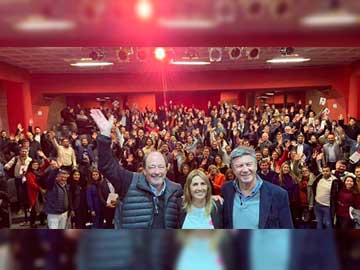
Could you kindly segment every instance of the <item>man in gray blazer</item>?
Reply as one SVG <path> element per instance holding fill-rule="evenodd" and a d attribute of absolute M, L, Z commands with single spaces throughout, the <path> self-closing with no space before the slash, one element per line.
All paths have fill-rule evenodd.
<path fill-rule="evenodd" d="M 327 138 L 328 139 L 328 143 L 327 143 L 323 146 L 324 160 L 325 164 L 327 164 L 329 165 L 331 169 L 335 169 L 336 161 L 343 159 L 343 152 L 339 143 L 335 141 L 335 135 L 332 133 L 330 133 Z"/>

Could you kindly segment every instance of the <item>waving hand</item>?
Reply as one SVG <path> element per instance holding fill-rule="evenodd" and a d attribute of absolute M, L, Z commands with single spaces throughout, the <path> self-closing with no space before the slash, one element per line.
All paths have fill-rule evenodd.
<path fill-rule="evenodd" d="M 110 137 L 111 135 L 111 130 L 113 126 L 114 120 L 113 116 L 112 115 L 108 121 L 100 110 L 98 109 L 92 109 L 90 113 L 90 115 L 94 120 L 99 129 L 101 134 L 105 136 Z"/>

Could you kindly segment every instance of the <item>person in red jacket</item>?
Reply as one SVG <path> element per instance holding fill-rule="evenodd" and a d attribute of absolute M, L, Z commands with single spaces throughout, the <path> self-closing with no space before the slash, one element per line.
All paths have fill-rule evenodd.
<path fill-rule="evenodd" d="M 354 224 L 350 217 L 349 210 L 350 205 L 355 208 L 359 208 L 357 195 L 359 195 L 357 189 L 355 185 L 355 177 L 347 176 L 345 179 L 343 188 L 340 191 L 338 195 L 336 209 L 336 227 L 339 229 L 350 229 L 354 228 Z"/>
<path fill-rule="evenodd" d="M 220 172 L 216 165 L 210 165 L 208 169 L 209 174 L 208 176 L 213 186 L 213 194 L 216 195 L 220 195 L 222 185 L 225 183 L 226 179 L 225 180 L 225 175 L 221 173 Z"/>
<path fill-rule="evenodd" d="M 40 160 L 32 160 L 29 165 L 28 170 L 26 174 L 26 186 L 28 195 L 30 210 L 31 208 L 30 215 L 30 228 L 36 228 L 35 224 L 36 220 L 37 212 L 40 212 L 41 215 L 40 218 L 41 223 L 44 224 L 45 220 L 45 214 L 41 210 L 41 204 L 43 201 L 42 197 L 47 191 L 41 187 L 39 183 L 40 181 L 40 177 L 44 174 L 45 170 L 49 167 L 49 161 L 41 151 L 39 151 L 41 157 L 44 158 L 44 163 L 40 166 Z"/>

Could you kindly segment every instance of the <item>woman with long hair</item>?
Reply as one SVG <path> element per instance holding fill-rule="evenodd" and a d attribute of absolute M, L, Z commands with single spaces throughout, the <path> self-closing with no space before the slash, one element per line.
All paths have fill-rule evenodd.
<path fill-rule="evenodd" d="M 227 183 L 227 181 L 231 181 L 235 180 L 236 177 L 232 169 L 228 169 L 225 174 L 225 179 Z"/>
<path fill-rule="evenodd" d="M 82 176 L 79 170 L 76 169 L 72 171 L 69 179 L 70 189 L 69 198 L 71 209 L 70 213 L 72 226 L 77 229 L 86 229 L 87 215 L 86 190 L 81 184 L 82 182 Z"/>
<path fill-rule="evenodd" d="M 214 161 L 216 166 L 219 170 L 221 173 L 225 175 L 226 171 L 228 170 L 228 166 L 224 163 L 221 156 L 220 155 L 216 155 Z"/>
<path fill-rule="evenodd" d="M 101 205 L 98 188 L 98 185 L 102 178 L 101 173 L 97 170 L 93 170 L 91 174 L 91 178 L 86 190 L 87 204 L 88 207 L 91 215 L 92 223 L 92 228 L 102 228 L 102 220 Z"/>
<path fill-rule="evenodd" d="M 47 190 L 43 189 L 39 183 L 42 176 L 49 165 L 49 162 L 44 155 L 42 155 L 45 159 L 44 163 L 40 166 L 41 162 L 38 160 L 32 160 L 29 165 L 26 174 L 26 186 L 29 200 L 30 212 L 30 228 L 36 228 L 36 219 L 38 212 L 40 215 L 40 221 L 43 226 L 45 223 L 45 214 L 43 211 L 43 205 L 44 201 L 43 194 L 44 196 Z"/>
<path fill-rule="evenodd" d="M 182 209 L 179 219 L 179 227 L 183 229 L 219 229 L 223 228 L 222 206 L 219 202 L 215 202 L 212 197 L 212 193 L 210 181 L 203 171 L 196 169 L 191 172 L 187 177 L 184 189 L 184 198 L 181 199 Z"/>
<path fill-rule="evenodd" d="M 271 170 L 273 170 L 278 173 L 279 173 L 282 165 L 285 162 L 289 159 L 289 148 L 291 145 L 291 141 L 289 140 L 284 143 L 284 146 L 279 147 L 279 146 L 275 148 L 276 149 L 272 152 L 271 159 Z"/>
<path fill-rule="evenodd" d="M 281 165 L 279 176 L 279 185 L 287 191 L 288 193 L 289 200 L 290 204 L 290 208 L 291 210 L 294 223 L 296 226 L 299 215 L 299 186 L 295 174 L 291 171 L 290 166 L 288 162 L 286 162 Z"/>
<path fill-rule="evenodd" d="M 185 164 L 186 162 L 189 166 L 191 171 L 192 170 L 197 169 L 198 167 L 198 162 L 196 161 L 195 154 L 193 152 L 189 152 L 186 157 Z"/>
<path fill-rule="evenodd" d="M 149 154 L 150 152 L 155 151 L 154 143 L 152 139 L 151 138 L 147 138 L 146 140 L 146 144 L 142 149 L 146 157 Z"/>
<path fill-rule="evenodd" d="M 134 161 L 136 165 L 135 166 L 136 169 L 140 168 L 139 167 L 144 165 L 145 154 L 144 153 L 142 149 L 137 149 L 136 152 L 135 157 L 135 161 Z"/>
<path fill-rule="evenodd" d="M 350 217 L 349 210 L 349 206 L 359 209 L 360 205 L 356 205 L 358 204 L 357 200 L 358 192 L 356 185 L 356 181 L 355 177 L 351 176 L 347 176 L 344 181 L 344 184 L 342 188 L 339 192 L 337 197 L 336 214 L 336 227 L 339 229 L 350 229 L 354 228 L 354 224 Z"/>

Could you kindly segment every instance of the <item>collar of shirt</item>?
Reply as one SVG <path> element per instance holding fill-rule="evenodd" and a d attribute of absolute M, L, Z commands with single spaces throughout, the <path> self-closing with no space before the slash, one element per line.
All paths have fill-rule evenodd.
<path fill-rule="evenodd" d="M 166 185 L 166 181 L 164 181 L 164 185 L 162 189 L 158 195 L 157 193 L 157 189 L 149 183 L 150 188 L 152 193 L 153 193 L 153 195 L 157 197 L 161 196 L 165 193 Z"/>
<path fill-rule="evenodd" d="M 240 198 L 242 201 L 246 201 L 250 199 L 256 195 L 259 191 L 263 182 L 263 181 L 257 174 L 257 182 L 255 186 L 248 196 L 246 196 L 242 193 L 238 184 L 238 181 L 236 180 L 233 181 L 234 189 L 235 187 L 236 193 L 238 193 L 240 197 Z"/>

